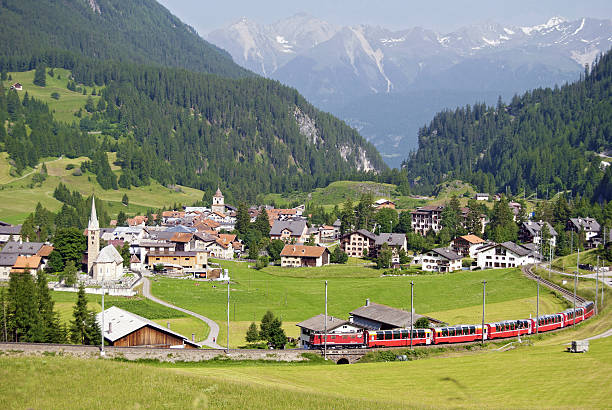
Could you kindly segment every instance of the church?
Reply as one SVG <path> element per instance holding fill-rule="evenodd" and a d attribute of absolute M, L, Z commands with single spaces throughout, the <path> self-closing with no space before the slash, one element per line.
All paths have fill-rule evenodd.
<path fill-rule="evenodd" d="M 92 198 L 92 203 L 91 214 L 87 230 L 88 242 L 87 273 L 96 281 L 111 281 L 120 279 L 124 275 L 123 262 L 123 258 L 114 246 L 108 245 L 100 251 L 100 230 L 95 207 L 95 200 Z"/>

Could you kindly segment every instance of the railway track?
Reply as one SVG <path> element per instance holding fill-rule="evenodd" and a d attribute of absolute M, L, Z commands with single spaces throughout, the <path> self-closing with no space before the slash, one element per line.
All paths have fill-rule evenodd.
<path fill-rule="evenodd" d="M 574 293 L 569 290 L 562 287 L 539 276 L 532 272 L 533 265 L 531 265 L 522 268 L 523 274 L 530 279 L 537 281 L 539 277 L 540 283 L 546 287 L 558 293 L 570 302 L 573 303 L 574 299 Z M 579 305 L 584 303 L 588 300 L 578 295 L 575 296 L 576 304 Z"/>

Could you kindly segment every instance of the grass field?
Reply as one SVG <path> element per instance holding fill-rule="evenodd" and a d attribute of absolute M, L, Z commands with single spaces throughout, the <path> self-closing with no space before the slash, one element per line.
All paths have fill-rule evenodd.
<path fill-rule="evenodd" d="M 376 277 L 373 269 L 361 267 L 330 267 L 330 274 L 326 276 L 324 269 L 313 273 L 314 278 L 307 277 L 308 269 L 284 269 L 269 267 L 259 271 L 249 269 L 245 263 L 224 261 L 220 264 L 229 270 L 232 277 L 230 311 L 231 329 L 235 321 L 237 330 L 230 330 L 230 346 L 236 347 L 244 345 L 243 332 L 251 321 L 259 321 L 266 311 L 270 310 L 288 324 L 302 321 L 324 311 L 324 280 L 329 280 L 328 303 L 329 314 L 346 319 L 350 311 L 363 305 L 367 297 L 375 302 L 410 310 L 410 280 L 415 281 L 415 312 L 422 314 L 441 315 L 440 320 L 453 319 L 466 323 L 479 323 L 481 319 L 482 280 L 487 279 L 487 320 L 512 319 L 519 313 L 521 317 L 536 316 L 535 306 L 536 288 L 533 282 L 523 277 L 518 269 L 463 272 L 447 275 L 429 275 L 405 277 Z M 191 280 L 158 279 L 153 285 L 152 292 L 162 299 L 219 321 L 221 328 L 219 343 L 225 344 L 225 332 L 227 288 L 224 284 L 200 282 L 197 288 Z M 540 313 L 557 312 L 562 305 L 558 299 L 545 289 L 541 289 Z M 354 276 L 349 276 L 352 268 Z"/>
<path fill-rule="evenodd" d="M 82 92 L 75 92 L 67 89 L 68 81 L 70 74 L 68 70 L 55 68 L 54 71 L 54 77 L 47 75 L 46 80 L 46 87 L 40 87 L 33 84 L 34 76 L 34 70 L 23 72 L 14 72 L 8 73 L 12 76 L 12 80 L 4 85 L 10 85 L 19 81 L 23 86 L 23 91 L 18 92 L 22 99 L 26 92 L 31 96 L 46 103 L 50 106 L 56 120 L 70 123 L 79 120 L 74 114 L 84 107 L 90 95 L 96 105 L 100 97 L 98 96 L 91 96 L 92 87 L 80 86 L 86 89 L 87 95 L 83 95 Z M 56 91 L 60 96 L 59 100 L 55 100 L 50 95 Z M 101 89 L 96 86 L 98 92 Z M 62 78 L 58 79 L 58 75 Z M 86 113 L 83 108 L 83 112 Z"/>
<path fill-rule="evenodd" d="M 144 213 L 149 208 L 160 208 L 166 206 L 171 206 L 175 203 L 191 204 L 202 199 L 203 192 L 196 189 L 185 187 L 179 187 L 179 191 L 165 187 L 154 181 L 150 185 L 141 187 L 132 187 L 131 189 L 103 190 L 97 182 L 95 175 L 88 173 L 78 176 L 72 175 L 73 170 L 66 170 L 66 165 L 71 164 L 77 166 L 89 158 L 52 158 L 45 161 L 49 175 L 45 182 L 40 186 L 30 187 L 32 175 L 28 175 L 24 178 L 14 178 L 4 173 L 9 167 L 6 152 L 0 155 L 0 181 L 5 181 L 5 185 L 0 184 L 0 214 L 3 220 L 13 223 L 21 223 L 35 208 L 38 201 L 49 210 L 56 211 L 61 208 L 61 203 L 53 197 L 53 192 L 60 182 L 64 183 L 70 190 L 77 190 L 82 194 L 88 196 L 93 192 L 102 199 L 109 202 L 109 211 L 112 216 L 116 216 L 121 209 L 128 214 Z M 121 201 L 124 194 L 128 195 L 130 202 L 128 207 L 124 206 Z"/>
<path fill-rule="evenodd" d="M 573 274 L 576 270 L 578 259 L 577 252 L 569 255 L 562 257 L 553 260 L 553 268 L 560 271 Z M 598 252 L 597 249 L 592 249 L 584 252 L 580 252 L 580 264 L 589 264 L 593 266 L 597 266 L 597 256 Z M 607 266 L 611 264 L 602 258 L 599 259 L 600 266 Z M 595 271 L 589 271 L 581 268 L 578 273 L 583 274 L 591 274 Z"/>

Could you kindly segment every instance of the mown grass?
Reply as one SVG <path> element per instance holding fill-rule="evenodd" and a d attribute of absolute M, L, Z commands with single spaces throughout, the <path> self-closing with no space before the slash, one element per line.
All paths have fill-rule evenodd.
<path fill-rule="evenodd" d="M 574 253 L 569 255 L 562 257 L 553 260 L 553 268 L 560 271 L 574 274 L 576 271 L 578 260 L 578 253 Z M 596 268 L 597 265 L 597 256 L 598 252 L 597 249 L 592 249 L 584 252 L 580 252 L 580 265 L 589 264 Z M 591 274 L 596 272 L 583 269 L 579 269 L 579 274 Z M 607 261 L 602 258 L 599 261 L 601 267 L 606 266 Z"/>
<path fill-rule="evenodd" d="M 316 278 L 294 277 L 296 270 L 301 274 L 309 269 L 292 269 L 266 268 L 260 271 L 249 269 L 245 263 L 223 261 L 220 265 L 229 269 L 232 280 L 231 288 L 230 317 L 231 322 L 244 322 L 237 326 L 246 332 L 245 326 L 252 321 L 258 322 L 268 309 L 285 322 L 298 322 L 324 312 L 324 281 L 328 279 L 328 310 L 330 315 L 347 319 L 350 311 L 362 306 L 369 297 L 371 301 L 410 310 L 410 281 L 415 281 L 415 312 L 423 314 L 455 310 L 448 315 L 448 319 L 461 318 L 463 323 L 479 323 L 481 319 L 482 280 L 487 279 L 487 294 L 488 314 L 503 319 L 502 315 L 511 312 L 512 301 L 517 301 L 516 306 L 522 315 L 528 316 L 532 310 L 535 316 L 535 306 L 536 288 L 535 283 L 523 277 L 518 269 L 461 272 L 448 275 L 435 275 L 400 277 L 372 277 L 356 272 L 356 277 L 317 276 Z M 153 283 L 152 291 L 159 298 L 201 314 L 219 322 L 223 333 L 226 319 L 227 289 L 226 284 L 199 282 L 197 287 L 192 280 L 160 279 Z M 545 289 L 541 289 L 541 313 L 550 313 L 558 308 L 555 298 Z M 230 333 L 230 346 L 241 346 L 243 333 L 238 340 Z M 221 334 L 219 344 L 225 343 L 225 336 Z M 516 313 L 512 312 L 508 319 L 514 318 Z M 369 272 L 369 268 L 360 268 Z M 528 298 L 534 301 L 530 305 Z"/>
<path fill-rule="evenodd" d="M 23 72 L 13 72 L 9 73 L 12 77 L 12 81 L 5 83 L 9 85 L 19 81 L 23 86 L 23 91 L 18 92 L 21 99 L 27 93 L 33 97 L 48 104 L 56 120 L 70 123 L 81 120 L 74 115 L 82 107 L 84 116 L 88 114 L 84 109 L 87 99 L 91 96 L 95 105 L 101 97 L 99 95 L 90 96 L 93 88 L 81 85 L 81 87 L 86 89 L 87 95 L 83 95 L 82 91 L 78 92 L 67 90 L 68 80 L 71 74 L 69 70 L 54 68 L 54 77 L 46 75 L 46 87 L 39 87 L 33 83 L 34 77 L 34 70 Z M 57 92 L 60 96 L 59 100 L 52 99 L 51 94 Z M 96 87 L 97 92 L 102 88 Z M 62 79 L 57 79 L 59 74 Z"/>

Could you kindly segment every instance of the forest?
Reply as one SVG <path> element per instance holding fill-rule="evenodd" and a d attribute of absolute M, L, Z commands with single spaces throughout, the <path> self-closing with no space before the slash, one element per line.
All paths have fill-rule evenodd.
<path fill-rule="evenodd" d="M 536 193 L 540 198 L 545 196 L 547 191 L 552 194 L 567 190 L 599 202 L 612 200 L 612 172 L 609 168 L 603 171 L 599 155 L 612 147 L 612 52 L 599 57 L 591 70 L 587 67 L 580 81 L 557 88 L 537 89 L 513 98 L 509 104 L 504 104 L 500 99 L 496 107 L 477 104 L 439 113 L 430 124 L 419 130 L 419 148 L 403 164 L 413 185 L 414 191 L 429 193 L 442 181 L 460 179 L 475 185 L 481 192 Z"/>

